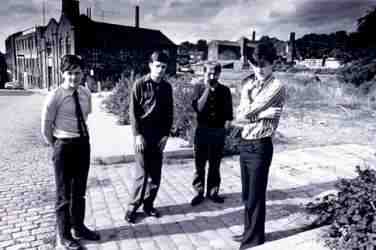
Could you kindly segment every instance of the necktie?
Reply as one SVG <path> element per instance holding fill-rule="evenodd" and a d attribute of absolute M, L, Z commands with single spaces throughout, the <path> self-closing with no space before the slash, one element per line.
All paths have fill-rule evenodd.
<path fill-rule="evenodd" d="M 78 94 L 77 90 L 74 90 L 73 94 L 73 98 L 75 103 L 75 111 L 77 119 L 77 124 L 80 136 L 82 137 L 84 136 L 88 137 L 88 133 L 85 121 L 83 115 L 79 100 Z"/>

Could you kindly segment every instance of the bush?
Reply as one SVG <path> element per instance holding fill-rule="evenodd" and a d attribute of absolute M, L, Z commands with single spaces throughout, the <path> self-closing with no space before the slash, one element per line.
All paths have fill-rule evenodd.
<path fill-rule="evenodd" d="M 332 249 L 357 249 L 362 250 L 375 249 L 376 243 L 376 171 L 367 167 L 363 170 L 357 165 L 356 170 L 358 176 L 352 180 L 342 179 L 336 186 L 340 192 L 335 196 L 331 195 L 325 196 L 321 202 L 315 204 L 311 203 L 307 204 L 308 212 L 319 214 L 319 219 L 315 222 L 315 226 L 330 224 L 329 231 L 326 241 L 327 245 Z"/>
<path fill-rule="evenodd" d="M 195 125 L 195 114 L 192 105 L 193 85 L 190 83 L 192 79 L 192 75 L 188 74 L 185 74 L 180 76 L 174 77 L 170 77 L 168 80 L 171 84 L 173 88 L 174 112 L 174 120 L 171 135 L 177 137 L 185 139 L 192 143 L 193 132 Z"/>
<path fill-rule="evenodd" d="M 130 95 L 132 87 L 132 81 L 127 78 L 122 77 L 116 85 L 109 96 L 103 100 L 103 106 L 105 110 L 109 113 L 116 115 L 118 118 L 118 123 L 122 125 L 126 125 L 130 123 L 129 113 Z"/>
<path fill-rule="evenodd" d="M 350 83 L 354 84 L 355 86 L 359 86 L 366 82 L 371 80 L 375 77 L 376 73 L 376 60 L 375 60 L 371 58 L 364 58 L 347 65 L 340 70 L 339 71 L 338 78 L 341 82 Z"/>
<path fill-rule="evenodd" d="M 191 144 L 193 143 L 194 130 L 196 125 L 196 115 L 192 107 L 192 98 L 194 85 L 191 83 L 192 79 L 192 74 L 185 74 L 180 76 L 168 77 L 167 80 L 172 86 L 173 90 L 174 112 L 174 117 L 173 124 L 170 135 L 174 137 L 179 137 L 185 139 Z M 116 85 L 111 94 L 103 101 L 104 107 L 106 111 L 115 115 L 119 118 L 119 124 L 126 125 L 130 123 L 129 118 L 129 105 L 132 82 L 127 78 L 123 77 Z M 236 131 L 230 130 L 226 139 L 224 153 L 228 155 L 238 153 L 239 151 L 237 146 L 240 138 L 239 134 L 233 133 Z M 237 90 L 233 95 L 233 99 L 234 105 L 237 105 L 236 101 L 241 97 Z"/>

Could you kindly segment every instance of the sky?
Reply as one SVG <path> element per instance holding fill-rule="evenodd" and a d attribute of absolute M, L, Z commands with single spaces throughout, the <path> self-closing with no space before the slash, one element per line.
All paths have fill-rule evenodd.
<path fill-rule="evenodd" d="M 130 26 L 134 26 L 134 8 L 136 4 L 140 6 L 140 27 L 160 30 L 175 43 L 179 44 L 184 41 L 197 42 L 198 39 L 204 39 L 209 41 L 214 39 L 225 40 L 236 40 L 243 36 L 251 38 L 252 32 L 256 31 L 256 40 L 265 35 L 287 41 L 291 32 L 295 32 L 297 38 L 310 33 L 331 33 L 340 30 L 351 32 L 355 31 L 357 26 L 357 19 L 363 16 L 369 11 L 376 7 L 376 0 L 80 0 L 81 13 L 86 13 L 86 8 L 91 7 L 93 20 Z M 52 18 L 59 19 L 61 8 L 61 0 L 1 0 L 0 15 L 0 51 L 5 53 L 5 39 L 13 33 L 43 24 L 43 2 L 45 2 L 46 10 L 46 23 Z"/>

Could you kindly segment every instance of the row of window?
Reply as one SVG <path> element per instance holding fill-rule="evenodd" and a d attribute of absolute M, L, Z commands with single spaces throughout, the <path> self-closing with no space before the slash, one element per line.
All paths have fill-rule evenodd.
<path fill-rule="evenodd" d="M 36 48 L 36 44 L 37 44 L 33 36 L 28 38 L 17 40 L 16 45 L 16 49 L 19 50 L 34 50 Z"/>
<path fill-rule="evenodd" d="M 37 46 L 37 43 L 34 37 L 29 37 L 31 38 L 28 38 L 17 40 L 16 45 L 16 50 L 19 51 L 31 50 L 35 50 Z M 69 37 L 65 38 L 67 39 L 60 39 L 58 43 L 59 43 L 58 50 L 59 48 L 59 54 L 63 54 L 63 49 L 65 44 L 65 50 L 66 54 L 70 53 L 71 51 L 71 41 Z M 54 43 L 50 41 L 47 41 L 46 45 L 47 47 L 47 51 L 48 55 L 51 55 L 52 51 L 52 47 Z"/>

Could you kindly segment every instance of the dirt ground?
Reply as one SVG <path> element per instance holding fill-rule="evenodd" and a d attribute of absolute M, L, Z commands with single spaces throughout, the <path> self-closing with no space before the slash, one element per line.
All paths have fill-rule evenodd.
<path fill-rule="evenodd" d="M 286 104 L 275 139 L 276 148 L 278 151 L 317 146 L 322 146 L 343 144 L 352 143 L 364 145 L 375 145 L 375 139 L 376 125 L 375 120 L 376 112 L 371 110 L 361 109 L 349 109 L 341 106 L 333 107 L 318 105 L 307 105 L 307 107 L 292 107 Z"/>

